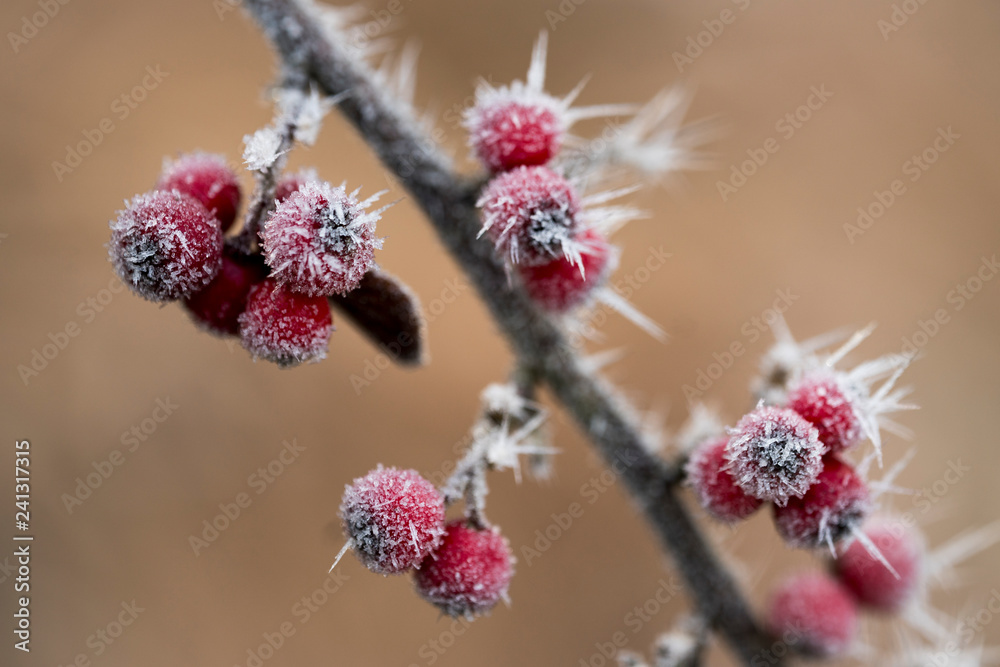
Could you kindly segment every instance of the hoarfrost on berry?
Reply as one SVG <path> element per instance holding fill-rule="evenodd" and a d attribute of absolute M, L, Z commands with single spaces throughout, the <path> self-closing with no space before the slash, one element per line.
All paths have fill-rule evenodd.
<path fill-rule="evenodd" d="M 583 82 L 564 98 L 557 98 L 545 92 L 545 67 L 547 51 L 547 33 L 542 32 L 535 45 L 525 82 L 516 80 L 508 86 L 495 87 L 483 80 L 477 87 L 474 105 L 466 111 L 464 122 L 470 136 L 470 145 L 477 156 L 490 171 L 498 172 L 519 166 L 544 164 L 553 158 L 568 138 L 567 133 L 571 126 L 582 119 L 631 113 L 633 107 L 625 105 L 608 105 L 574 108 L 573 103 L 582 90 Z"/>
<path fill-rule="evenodd" d="M 223 156 L 200 152 L 184 154 L 175 160 L 165 159 L 158 187 L 162 190 L 175 190 L 193 197 L 202 203 L 217 219 L 224 233 L 234 224 L 241 197 L 240 187 L 235 173 L 231 170 Z"/>
<path fill-rule="evenodd" d="M 351 485 L 346 486 L 340 509 L 345 531 L 358 558 L 372 571 L 382 574 L 398 574 L 417 566 L 440 544 L 444 531 L 445 508 L 442 495 L 433 485 L 413 470 L 379 467 L 365 476 L 355 479 Z"/>
<path fill-rule="evenodd" d="M 783 505 L 791 498 L 804 495 L 822 470 L 822 457 L 826 450 L 818 438 L 817 429 L 792 410 L 760 405 L 756 410 L 744 416 L 731 431 L 726 453 L 728 462 L 727 468 L 738 486 L 751 496 Z"/>
<path fill-rule="evenodd" d="M 219 224 L 198 200 L 176 191 L 153 191 L 133 198 L 111 223 L 110 259 L 118 276 L 141 297 L 157 302 L 175 300 L 193 294 L 212 281 L 221 266 L 222 236 Z"/>
<path fill-rule="evenodd" d="M 604 237 L 594 230 L 583 230 L 579 242 L 580 249 L 580 266 L 564 257 L 539 265 L 518 265 L 518 272 L 526 290 L 533 300 L 546 310 L 557 313 L 564 313 L 585 304 L 593 291 L 602 285 L 617 263 L 617 253 Z"/>
<path fill-rule="evenodd" d="M 509 257 L 511 262 L 528 265 L 539 265 L 564 257 L 575 263 L 580 264 L 580 250 L 574 241 L 578 228 L 579 199 L 572 184 L 548 168 L 540 167 L 521 167 L 497 176 L 486 187 L 477 203 L 482 209 L 483 233 L 488 233 L 499 252 Z"/>
<path fill-rule="evenodd" d="M 825 459 L 823 468 L 814 482 L 803 496 L 789 499 L 786 505 L 774 507 L 774 520 L 779 533 L 790 544 L 797 547 L 814 548 L 826 545 L 832 548 L 835 543 L 854 534 L 867 517 L 872 508 L 868 488 L 864 481 L 851 466 L 835 456 L 830 456 Z"/>
<path fill-rule="evenodd" d="M 783 582 L 770 599 L 767 613 L 768 625 L 775 636 L 811 655 L 828 658 L 842 655 L 849 650 L 857 632 L 857 609 L 850 595 L 835 580 L 821 573 L 804 573 L 789 578 Z"/>
<path fill-rule="evenodd" d="M 306 183 L 319 181 L 319 177 L 314 169 L 303 169 L 291 174 L 283 174 L 277 183 L 274 194 L 274 198 L 278 204 L 287 199 L 291 194 L 301 189 Z"/>
<path fill-rule="evenodd" d="M 204 288 L 184 300 L 184 305 L 196 323 L 212 333 L 219 335 L 237 335 L 239 331 L 238 317 L 246 310 L 247 298 L 252 287 L 266 278 L 268 269 L 260 255 L 246 255 L 227 246 L 223 250 L 221 267 L 215 278 Z"/>
<path fill-rule="evenodd" d="M 467 525 L 463 519 L 448 522 L 441 545 L 423 562 L 414 574 L 416 587 L 419 594 L 449 615 L 469 617 L 488 612 L 502 599 L 506 599 L 508 587 L 513 575 L 514 558 L 508 543 L 496 527 L 479 530 Z"/>
<path fill-rule="evenodd" d="M 701 504 L 710 514 L 721 521 L 732 523 L 744 519 L 752 514 L 763 504 L 762 500 L 749 495 L 736 484 L 726 466 L 726 449 L 729 438 L 722 436 L 706 441 L 693 451 L 685 467 L 686 476 Z"/>
<path fill-rule="evenodd" d="M 386 191 L 380 191 L 362 202 L 357 199 L 358 190 L 348 193 L 343 186 L 333 187 L 324 182 L 310 182 L 303 185 L 276 206 L 261 232 L 265 257 L 275 279 L 293 291 L 312 296 L 324 296 L 346 293 L 357 287 L 373 262 L 375 249 L 382 247 L 382 240 L 375 235 L 376 223 L 387 206 L 376 210 L 368 210 Z"/>
<path fill-rule="evenodd" d="M 799 380 L 789 392 L 787 406 L 803 417 L 817 428 L 820 441 L 831 451 L 835 452 L 847 449 L 855 445 L 860 439 L 862 434 L 861 421 L 856 411 L 857 399 L 851 393 L 851 389 L 838 380 L 838 375 L 820 370 L 809 374 Z"/>
<path fill-rule="evenodd" d="M 249 293 L 245 310 L 238 318 L 241 343 L 255 358 L 263 358 L 285 368 L 325 358 L 328 344 L 333 328 L 329 302 L 324 297 L 313 297 L 288 291 L 270 277 L 252 287 Z"/>
<path fill-rule="evenodd" d="M 863 534 L 890 566 L 891 570 L 869 551 L 861 540 L 853 541 L 836 559 L 833 564 L 836 576 L 860 603 L 885 612 L 896 612 L 917 594 L 920 588 L 924 556 L 922 537 L 901 519 L 881 518 L 870 522 L 863 529 Z"/>

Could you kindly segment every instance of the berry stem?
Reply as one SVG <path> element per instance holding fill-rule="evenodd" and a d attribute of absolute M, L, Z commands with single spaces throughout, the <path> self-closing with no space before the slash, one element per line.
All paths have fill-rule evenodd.
<path fill-rule="evenodd" d="M 254 170 L 254 176 L 256 185 L 246 210 L 243 227 L 231 242 L 234 247 L 245 254 L 251 254 L 257 250 L 260 239 L 258 235 L 267 215 L 275 207 L 275 193 L 279 179 L 287 160 L 287 155 L 294 143 L 296 124 L 301 102 L 289 114 L 280 110 L 275 114 L 274 127 L 280 138 L 277 159 L 268 167 L 262 170 Z"/>
<path fill-rule="evenodd" d="M 666 551 L 673 556 L 702 617 L 723 636 L 745 665 L 766 652 L 773 640 L 758 624 L 729 572 L 721 564 L 679 498 L 676 487 L 684 475 L 678 467 L 652 456 L 639 430 L 621 410 L 622 399 L 610 387 L 587 370 L 558 327 L 537 309 L 525 292 L 511 286 L 491 244 L 476 240 L 480 222 L 476 205 L 481 184 L 458 176 L 448 159 L 421 128 L 411 107 L 377 84 L 368 65 L 351 56 L 323 30 L 308 9 L 295 0 L 246 0 L 245 5 L 277 50 L 286 69 L 306 75 L 326 95 L 337 95 L 350 91 L 338 107 L 384 163 L 394 173 L 424 211 L 445 245 L 470 277 L 523 367 L 544 381 L 561 404 L 571 414 L 609 465 L 613 465 L 657 532 Z"/>

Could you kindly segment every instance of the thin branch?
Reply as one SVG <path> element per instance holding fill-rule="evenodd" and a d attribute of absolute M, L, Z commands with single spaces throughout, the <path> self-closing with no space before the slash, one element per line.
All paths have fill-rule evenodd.
<path fill-rule="evenodd" d="M 585 368 L 558 327 L 534 305 L 521 289 L 510 285 L 503 266 L 488 242 L 478 241 L 479 217 L 475 205 L 479 184 L 462 178 L 415 120 L 412 109 L 395 99 L 373 80 L 371 69 L 347 54 L 342 45 L 332 42 L 308 9 L 295 0 L 246 0 L 245 4 L 279 53 L 286 69 L 303 73 L 328 96 L 351 92 L 338 107 L 385 164 L 395 174 L 425 212 L 445 246 L 466 271 L 522 364 L 543 379 L 559 402 L 571 414 L 613 470 L 619 473 L 679 568 L 701 616 L 728 641 L 735 653 L 747 664 L 767 650 L 772 639 L 758 626 L 737 586 L 704 539 L 676 493 L 681 471 L 653 456 L 613 390 Z"/>

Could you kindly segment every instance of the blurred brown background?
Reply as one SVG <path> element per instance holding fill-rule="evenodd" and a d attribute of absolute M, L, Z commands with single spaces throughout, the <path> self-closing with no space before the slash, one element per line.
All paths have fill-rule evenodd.
<path fill-rule="evenodd" d="M 0 249 L 2 482 L 3 536 L 12 533 L 11 489 L 13 440 L 31 439 L 33 456 L 33 651 L 28 658 L 11 650 L 12 576 L 5 579 L 2 664 L 68 665 L 81 654 L 94 665 L 245 665 L 264 637 L 290 621 L 296 631 L 264 665 L 602 665 L 597 645 L 622 630 L 641 651 L 689 605 L 683 594 L 644 623 L 627 615 L 654 595 L 671 568 L 621 489 L 609 488 L 540 558 L 521 565 L 510 591 L 514 602 L 454 637 L 450 624 L 414 595 L 406 578 L 381 579 L 346 558 L 341 588 L 304 623 L 292 607 L 318 589 L 342 540 L 334 518 L 343 485 L 380 462 L 436 473 L 473 420 L 481 388 L 507 374 L 510 355 L 471 289 L 466 289 L 429 324 L 432 364 L 415 372 L 389 368 L 357 395 L 349 382 L 378 353 L 345 323 L 336 331 L 327 361 L 285 373 L 193 328 L 181 310 L 106 291 L 113 276 L 106 258 L 107 223 L 125 198 L 152 186 L 164 155 L 199 148 L 239 158 L 242 137 L 271 118 L 260 90 L 273 79 L 274 59 L 254 24 L 222 2 L 69 2 L 35 34 L 24 27 L 44 2 L 3 2 Z M 898 351 L 939 308 L 950 318 L 922 345 L 923 358 L 906 374 L 922 410 L 902 416 L 920 453 L 901 478 L 905 486 L 941 490 L 926 513 L 908 496 L 892 502 L 918 515 L 932 544 L 998 518 L 996 411 L 1000 388 L 1000 279 L 985 282 L 970 300 L 951 293 L 1000 250 L 997 105 L 1000 101 L 1000 4 L 987 0 L 922 4 L 897 31 L 881 34 L 894 12 L 892 2 L 561 2 L 409 1 L 390 27 L 394 37 L 420 39 L 418 102 L 435 110 L 450 149 L 465 160 L 462 132 L 444 119 L 468 97 L 479 74 L 501 82 L 524 76 L 533 39 L 552 20 L 549 90 L 562 94 L 591 72 L 582 103 L 646 100 L 663 86 L 682 80 L 697 91 L 690 117 L 719 117 L 725 127 L 717 171 L 691 174 L 681 193 L 650 187 L 637 200 L 655 214 L 620 233 L 625 276 L 661 245 L 673 257 L 631 298 L 672 334 L 662 346 L 617 317 L 605 324 L 602 348 L 624 346 L 628 355 L 609 371 L 643 409 L 670 409 L 667 423 L 676 428 L 687 412 L 683 389 L 736 340 L 748 349 L 704 395 L 734 421 L 749 404 L 747 387 L 771 336 L 747 334 L 781 289 L 797 296 L 786 317 L 799 337 L 877 320 L 880 328 L 857 358 Z M 558 410 L 553 418 L 560 453 L 552 482 L 515 485 L 509 473 L 493 476 L 489 510 L 518 552 L 573 502 L 602 465 Z M 388 239 L 378 261 L 413 285 L 427 307 L 461 276 L 411 202 L 388 212 L 379 229 Z M 764 515 L 734 536 L 719 535 L 758 604 L 781 571 L 817 562 L 782 547 Z M 332 117 L 314 149 L 295 151 L 292 165 L 314 165 L 325 178 L 380 189 L 388 179 L 349 127 Z M 965 564 L 963 586 L 934 600 L 954 616 L 979 611 L 998 586 L 996 549 Z M 187 540 L 241 491 L 254 501 L 211 546 L 195 556 Z M 781 148 L 724 203 L 716 184 L 771 136 Z M 62 498 L 117 449 L 125 459 L 91 496 L 69 513 Z M 294 438 L 305 450 L 259 496 L 247 480 Z M 907 190 L 852 244 L 845 230 L 897 178 Z M 71 322 L 80 332 L 27 384 L 17 370 Z M 673 59 L 726 8 L 734 19 L 681 73 Z M 108 117 L 114 127 L 72 171 L 56 175 L 53 165 Z M 915 182 L 903 165 L 950 127 L 958 137 Z M 806 102 L 814 85 L 833 93 L 791 136 L 778 123 Z M 121 438 L 153 415 L 158 400 L 178 406 L 133 452 Z M 132 600 L 145 611 L 111 645 L 95 637 Z M 149 67 L 168 73 L 130 109 L 119 99 L 141 84 Z M 975 642 L 1000 643 L 1000 623 L 988 623 Z M 892 627 L 872 622 L 865 638 L 893 638 Z M 890 436 L 887 457 L 895 462 L 910 445 Z M 954 462 L 971 467 L 953 485 L 942 481 Z M 711 664 L 730 664 L 718 649 Z"/>

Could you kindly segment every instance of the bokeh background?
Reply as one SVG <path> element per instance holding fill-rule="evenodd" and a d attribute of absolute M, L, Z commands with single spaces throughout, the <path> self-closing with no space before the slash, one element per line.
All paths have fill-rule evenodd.
<path fill-rule="evenodd" d="M 436 474 L 452 459 L 476 413 L 479 391 L 507 375 L 511 356 L 481 305 L 412 203 L 404 199 L 379 225 L 387 240 L 378 262 L 407 281 L 435 313 L 429 324 L 431 364 L 416 371 L 389 367 L 357 393 L 349 379 L 380 359 L 377 350 L 342 322 L 325 362 L 289 371 L 251 361 L 239 346 L 196 331 L 182 311 L 116 292 L 106 257 L 107 223 L 124 199 L 153 185 L 163 156 L 198 148 L 240 157 L 243 136 L 268 122 L 271 112 L 262 92 L 275 75 L 274 57 L 256 27 L 232 4 L 193 1 L 67 2 L 34 33 L 25 26 L 45 3 L 15 0 L 2 3 L 0 156 L 0 422 L 3 430 L 2 535 L 12 534 L 12 443 L 30 438 L 33 456 L 32 652 L 28 657 L 11 650 L 12 575 L 4 573 L 2 664 L 90 665 L 255 665 L 249 654 L 289 621 L 295 631 L 265 665 L 601 665 L 600 645 L 622 630 L 632 648 L 643 650 L 690 605 L 683 591 L 638 624 L 629 612 L 651 600 L 673 571 L 623 491 L 613 484 L 588 505 L 583 487 L 604 468 L 559 410 L 552 417 L 559 454 L 551 481 L 516 485 L 509 473 L 492 476 L 489 511 L 522 559 L 507 607 L 467 628 L 452 625 L 414 595 L 407 578 L 379 578 L 347 558 L 338 590 L 304 622 L 293 606 L 322 587 L 330 561 L 343 542 L 334 516 L 344 484 L 381 462 Z M 736 341 L 747 349 L 703 394 L 732 423 L 750 404 L 748 387 L 771 335 L 752 332 L 781 289 L 795 296 L 785 316 L 799 337 L 877 320 L 879 328 L 855 359 L 899 351 L 916 333 L 922 356 L 905 375 L 922 410 L 901 417 L 915 433 L 912 444 L 890 436 L 885 449 L 891 463 L 914 445 L 919 452 L 899 483 L 928 494 L 896 497 L 890 505 L 918 516 L 932 546 L 997 519 L 1000 502 L 996 416 L 1000 385 L 1000 280 L 983 264 L 1000 250 L 997 105 L 1000 101 L 1000 5 L 994 2 L 676 2 L 421 0 L 405 3 L 384 34 L 421 42 L 417 101 L 434 112 L 448 148 L 471 169 L 454 111 L 466 104 L 478 75 L 502 82 L 524 76 L 532 43 L 541 28 L 552 28 L 548 89 L 562 94 L 591 73 L 581 103 L 641 102 L 669 84 L 683 83 L 696 93 L 689 116 L 717 121 L 717 169 L 688 175 L 677 187 L 649 187 L 635 198 L 654 215 L 621 231 L 622 276 L 633 274 L 655 247 L 672 254 L 631 298 L 672 335 L 661 345 L 619 318 L 608 319 L 593 350 L 623 347 L 625 356 L 607 372 L 637 403 L 676 429 L 688 411 L 684 390 Z M 821 562 L 783 547 L 763 514 L 735 533 L 711 529 L 758 606 L 782 573 Z M 330 181 L 399 190 L 348 126 L 332 115 L 314 149 L 295 151 L 291 164 L 315 166 Z M 939 608 L 957 617 L 982 611 L 999 584 L 996 549 L 965 562 L 958 588 L 933 596 Z M 253 502 L 210 546 L 195 556 L 188 540 L 243 491 Z M 780 148 L 725 202 L 717 184 L 771 136 Z M 529 565 L 520 551 L 574 502 L 584 504 L 584 514 Z M 86 500 L 68 510 L 63 497 L 117 449 L 125 460 Z M 294 439 L 305 450 L 258 495 L 249 478 Z M 844 230 L 897 178 L 906 189 L 861 236 Z M 23 379 L 18 368 L 73 323 L 78 331 L 39 374 Z M 915 181 L 905 165 L 950 128 L 957 137 Z M 778 124 L 807 101 L 814 86 L 832 93 L 791 135 Z M 144 611 L 111 644 L 97 637 L 132 601 Z M 54 168 L 87 134 L 102 139 L 68 174 Z M 872 618 L 865 625 L 865 642 L 895 642 L 894 626 Z M 991 613 L 972 643 L 1000 644 L 1000 626 Z M 150 431 L 132 452 L 122 437 L 143 424 Z M 948 320 L 926 337 L 917 332 L 940 309 Z M 674 61 L 701 34 L 703 46 L 690 63 Z M 705 32 L 725 9 L 730 20 L 716 37 Z M 149 66 L 167 75 L 138 93 Z M 157 401 L 177 406 L 152 429 Z M 710 664 L 730 664 L 716 646 Z M 92 133 L 106 117 L 114 131 Z M 958 285 L 979 290 L 958 298 Z"/>

